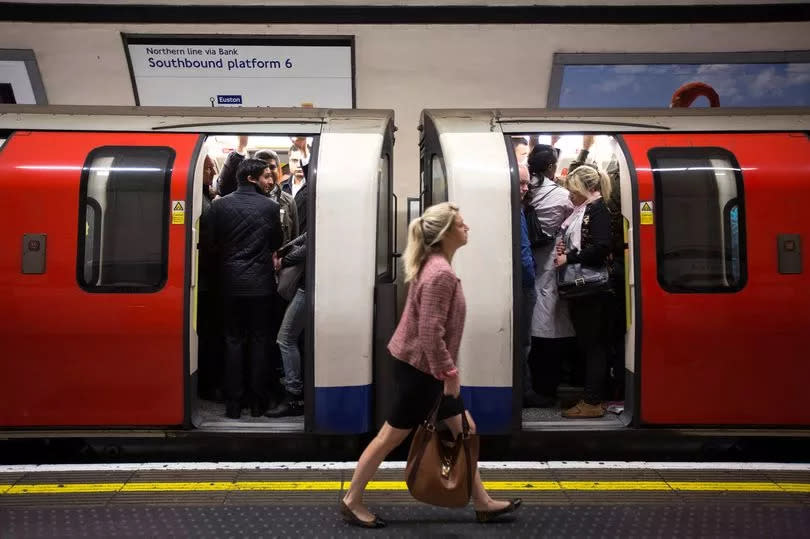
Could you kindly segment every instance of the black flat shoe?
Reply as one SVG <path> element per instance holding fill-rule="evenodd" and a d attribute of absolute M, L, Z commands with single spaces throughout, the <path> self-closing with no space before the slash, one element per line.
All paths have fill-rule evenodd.
<path fill-rule="evenodd" d="M 479 523 L 487 523 L 501 516 L 514 512 L 522 505 L 522 501 L 519 497 L 509 501 L 509 505 L 499 510 L 491 511 L 475 511 L 476 519 Z"/>
<path fill-rule="evenodd" d="M 352 525 L 364 528 L 381 528 L 386 527 L 387 523 L 377 515 L 374 515 L 374 520 L 370 521 L 366 521 L 359 519 L 349 507 L 342 500 L 340 503 L 340 510 L 343 520 Z"/>

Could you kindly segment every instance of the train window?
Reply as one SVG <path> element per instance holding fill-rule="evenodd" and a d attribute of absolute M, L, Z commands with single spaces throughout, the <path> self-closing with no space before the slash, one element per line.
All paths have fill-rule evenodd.
<path fill-rule="evenodd" d="M 90 152 L 83 169 L 80 191 L 80 206 L 77 278 L 83 289 L 96 292 L 152 292 L 161 288 L 167 277 L 169 190 L 174 151 L 164 147 L 101 147 Z"/>
<path fill-rule="evenodd" d="M 664 148 L 650 150 L 649 155 L 654 178 L 657 220 L 657 252 L 659 284 L 668 292 L 734 292 L 742 289 L 746 279 L 743 190 L 742 172 L 731 152 L 717 148 Z"/>
<path fill-rule="evenodd" d="M 387 153 L 380 158 L 378 178 L 377 232 L 376 261 L 376 275 L 379 276 L 391 273 L 392 248 L 391 245 L 391 222 L 392 218 L 391 209 L 391 199 L 392 195 L 391 191 L 390 158 Z"/>
<path fill-rule="evenodd" d="M 446 175 L 444 171 L 445 167 L 443 157 L 434 154 L 431 159 L 431 191 L 432 197 L 431 204 L 435 205 L 439 203 L 448 201 L 448 191 Z"/>

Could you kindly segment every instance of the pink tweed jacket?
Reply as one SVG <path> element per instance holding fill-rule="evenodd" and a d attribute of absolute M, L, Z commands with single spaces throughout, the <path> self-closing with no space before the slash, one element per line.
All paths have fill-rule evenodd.
<path fill-rule="evenodd" d="M 395 357 L 410 364 L 416 368 L 439 379 L 444 379 L 443 373 L 455 367 L 465 319 L 466 307 L 461 284 L 445 257 L 439 253 L 432 253 L 425 261 L 420 272 L 410 286 L 402 317 L 388 347 L 389 352 Z"/>

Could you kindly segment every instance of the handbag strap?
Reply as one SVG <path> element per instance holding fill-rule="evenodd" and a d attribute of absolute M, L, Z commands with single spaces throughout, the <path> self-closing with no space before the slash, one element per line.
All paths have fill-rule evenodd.
<path fill-rule="evenodd" d="M 438 412 L 444 395 L 442 392 L 437 399 L 436 402 L 424 422 L 427 428 L 436 430 L 437 425 L 437 420 Z M 462 428 L 462 436 L 465 440 L 469 437 L 471 429 L 467 417 L 466 410 L 461 412 Z"/>
<path fill-rule="evenodd" d="M 437 422 L 438 413 L 441 403 L 443 396 L 441 392 L 436 401 L 428 415 L 424 421 L 426 426 L 431 427 L 435 430 Z"/>

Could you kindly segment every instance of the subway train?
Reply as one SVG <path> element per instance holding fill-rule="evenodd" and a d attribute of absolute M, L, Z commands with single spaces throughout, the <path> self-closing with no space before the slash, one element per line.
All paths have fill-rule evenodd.
<path fill-rule="evenodd" d="M 173 428 L 268 429 L 272 431 L 365 432 L 371 428 L 372 345 L 375 284 L 393 281 L 392 176 L 393 114 L 386 110 L 163 109 L 5 106 L 0 111 L 3 144 L 0 150 L 0 178 L 7 189 L 4 224 L 11 227 L 4 240 L 0 310 L 3 314 L 0 425 L 7 429 L 109 427 L 135 429 Z M 198 353 L 198 246 L 204 159 L 208 151 L 230 151 L 217 141 L 233 132 L 271 139 L 278 136 L 307 137 L 313 150 L 309 164 L 309 238 L 317 247 L 308 261 L 309 317 L 306 402 L 312 403 L 303 422 L 223 422 L 220 412 L 195 397 Z"/>
<path fill-rule="evenodd" d="M 457 203 L 471 229 L 471 242 L 457 254 L 454 263 L 470 306 L 460 352 L 465 399 L 485 432 L 508 432 L 514 429 L 692 427 L 808 427 L 810 415 L 801 405 L 805 381 L 810 379 L 809 351 L 803 337 L 810 328 L 810 282 L 806 244 L 810 226 L 800 205 L 810 190 L 810 118 L 807 110 L 675 109 L 664 111 L 563 111 L 539 110 L 428 110 L 423 113 L 421 155 L 425 195 L 431 203 L 449 199 Z M 581 133 L 596 135 L 591 157 L 599 168 L 617 167 L 621 210 L 625 231 L 625 401 L 620 414 L 597 421 L 549 421 L 547 416 L 534 419 L 521 410 L 519 351 L 514 345 L 519 311 L 518 177 L 509 138 L 560 135 L 559 145 Z M 562 150 L 558 164 L 560 175 L 575 152 Z"/>
<path fill-rule="evenodd" d="M 617 431 L 643 435 L 662 427 L 674 429 L 810 434 L 810 411 L 802 399 L 810 372 L 805 334 L 810 327 L 810 281 L 806 248 L 810 227 L 801 206 L 810 190 L 810 111 L 801 109 L 535 110 L 424 110 L 419 147 L 399 152 L 420 159 L 419 194 L 399 209 L 392 178 L 394 121 L 391 111 L 296 109 L 194 109 L 4 106 L 0 108 L 0 172 L 4 199 L 0 299 L 3 353 L 0 359 L 0 434 L 32 437 L 103 430 L 122 433 L 253 433 L 271 438 L 288 434 L 365 436 L 383 421 L 393 384 L 385 345 L 396 324 L 401 271 L 397 272 L 397 229 L 426 206 L 447 200 L 457 203 L 470 229 L 470 241 L 456 256 L 453 264 L 464 285 L 468 311 L 460 355 L 464 399 L 483 434 L 515 436 L 531 433 Z M 308 324 L 304 346 L 305 410 L 304 418 L 225 420 L 219 409 L 198 398 L 197 244 L 204 156 L 212 139 L 238 134 L 254 137 L 305 136 L 311 140 L 308 219 L 314 255 L 306 263 Z M 625 401 L 599 420 L 562 420 L 558 410 L 523 410 L 521 360 L 517 337 L 520 324 L 519 183 L 513 136 L 560 146 L 559 175 L 563 175 L 584 134 L 595 136 L 590 159 L 616 171 L 625 236 L 624 374 Z"/>

